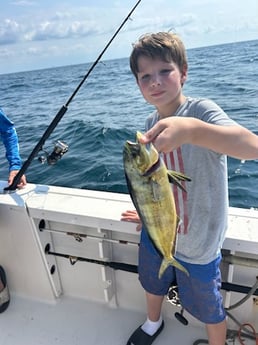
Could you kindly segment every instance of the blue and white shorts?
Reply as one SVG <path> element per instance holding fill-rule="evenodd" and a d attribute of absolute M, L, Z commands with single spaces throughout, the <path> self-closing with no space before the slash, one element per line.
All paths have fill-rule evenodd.
<path fill-rule="evenodd" d="M 181 305 L 192 315 L 205 324 L 215 324 L 225 320 L 226 314 L 223 305 L 223 300 L 220 292 L 221 284 L 221 275 L 219 266 L 221 260 L 221 256 L 210 263 L 203 265 L 186 263 L 181 260 L 177 259 L 189 272 L 189 277 L 183 272 L 171 266 L 168 267 L 161 278 L 157 278 L 162 258 L 155 248 L 144 228 L 141 233 L 141 239 L 139 251 L 139 266 L 138 264 L 139 279 L 145 291 L 155 295 L 166 295 L 170 287 L 176 279 L 177 283 L 179 296 Z"/>

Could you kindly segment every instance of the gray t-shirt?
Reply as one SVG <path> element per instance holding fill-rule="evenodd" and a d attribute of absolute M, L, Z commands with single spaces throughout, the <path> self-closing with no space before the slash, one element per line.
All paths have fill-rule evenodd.
<path fill-rule="evenodd" d="M 178 149 L 166 154 L 161 154 L 168 169 L 179 171 L 190 177 L 192 182 L 182 182 L 188 192 L 186 193 L 174 185 L 172 187 L 177 209 L 177 213 L 181 221 L 179 227 L 178 231 L 176 257 L 190 263 L 201 264 L 206 264 L 212 261 L 218 256 L 223 243 L 227 227 L 228 215 L 228 189 L 227 158 L 226 156 L 204 148 L 188 144 L 184 144 Z M 212 101 L 207 99 L 199 99 L 187 98 L 185 103 L 178 108 L 174 116 L 183 117 L 193 117 L 209 123 L 226 126 L 231 125 L 237 125 L 237 123 L 230 119 L 222 109 Z M 159 119 L 157 110 L 146 119 L 146 130 L 150 129 Z"/>

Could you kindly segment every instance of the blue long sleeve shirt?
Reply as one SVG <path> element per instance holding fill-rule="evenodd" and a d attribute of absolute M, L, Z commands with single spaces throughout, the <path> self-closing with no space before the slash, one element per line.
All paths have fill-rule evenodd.
<path fill-rule="evenodd" d="M 19 147 L 18 138 L 13 122 L 6 116 L 1 108 L 0 109 L 0 133 L 1 139 L 5 147 L 6 153 L 6 157 L 8 161 L 9 165 L 9 171 L 16 170 L 20 170 L 22 163 L 19 152 Z"/>

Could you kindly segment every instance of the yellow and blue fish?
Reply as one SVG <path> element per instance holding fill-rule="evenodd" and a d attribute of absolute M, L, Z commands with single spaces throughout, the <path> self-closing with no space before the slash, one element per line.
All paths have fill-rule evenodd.
<path fill-rule="evenodd" d="M 159 272 L 159 278 L 161 277 L 168 266 L 172 265 L 189 275 L 187 270 L 174 258 L 176 243 L 178 223 L 178 218 L 173 194 L 170 182 L 174 183 L 183 189 L 180 182 L 185 180 L 190 181 L 190 178 L 178 172 L 172 171 L 168 171 L 163 161 L 152 143 L 146 145 L 139 142 L 139 138 L 143 135 L 138 131 L 136 134 L 136 142 L 126 141 L 123 153 L 124 168 L 128 189 L 133 203 L 143 224 L 156 248 L 161 254 L 163 258 Z"/>

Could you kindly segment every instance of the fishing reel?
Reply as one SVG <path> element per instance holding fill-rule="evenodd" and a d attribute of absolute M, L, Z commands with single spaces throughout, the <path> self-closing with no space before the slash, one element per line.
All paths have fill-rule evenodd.
<path fill-rule="evenodd" d="M 37 158 L 43 165 L 46 161 L 49 165 L 53 165 L 57 163 L 57 161 L 61 159 L 64 154 L 68 151 L 68 145 L 64 142 L 60 140 L 59 140 L 55 142 L 55 145 L 53 150 L 51 154 L 50 155 L 47 151 L 43 150 L 43 154 Z"/>
<path fill-rule="evenodd" d="M 179 298 L 178 293 L 178 289 L 177 285 L 172 285 L 169 289 L 166 299 L 167 301 L 168 302 L 175 306 L 181 307 L 180 299 Z M 183 316 L 184 310 L 182 307 L 180 313 L 178 312 L 177 311 L 174 315 L 176 319 L 184 325 L 188 325 L 188 320 Z"/>

